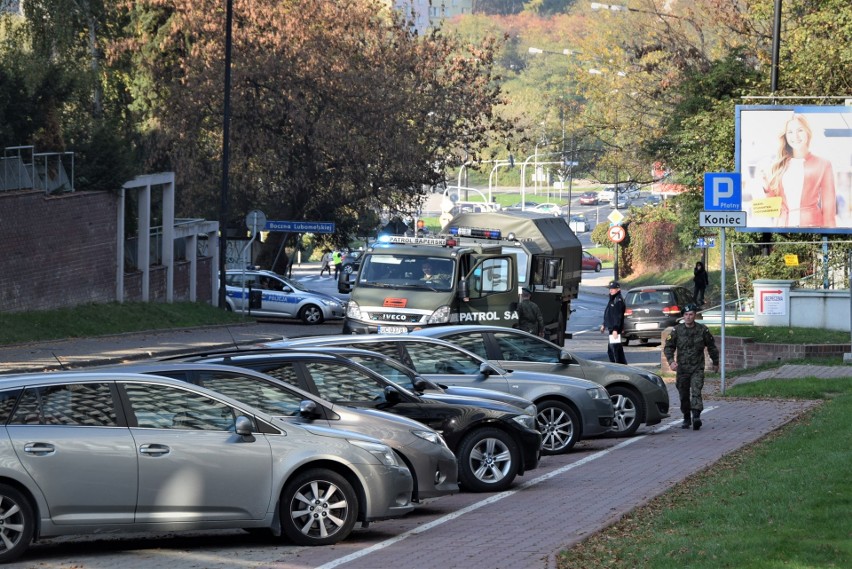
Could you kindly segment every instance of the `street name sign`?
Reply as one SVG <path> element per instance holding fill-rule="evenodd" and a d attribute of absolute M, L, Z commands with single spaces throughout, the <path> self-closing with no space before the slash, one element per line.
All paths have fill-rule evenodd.
<path fill-rule="evenodd" d="M 298 233 L 335 233 L 335 222 L 317 222 L 295 221 L 267 221 L 265 225 L 265 231 L 272 231 Z"/>
<path fill-rule="evenodd" d="M 699 225 L 702 227 L 746 227 L 746 211 L 701 211 L 699 217 Z"/>

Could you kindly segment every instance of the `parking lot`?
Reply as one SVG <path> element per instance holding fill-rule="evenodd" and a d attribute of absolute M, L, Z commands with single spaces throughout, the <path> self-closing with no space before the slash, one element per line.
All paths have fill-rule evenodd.
<path fill-rule="evenodd" d="M 322 568 L 373 569 L 377 567 L 494 569 L 516 567 L 553 569 L 558 552 L 608 525 L 690 475 L 714 463 L 718 458 L 758 439 L 799 415 L 810 403 L 763 401 L 732 401 L 707 398 L 705 428 L 698 432 L 676 428 L 680 421 L 673 417 L 652 428 L 641 428 L 637 437 L 581 441 L 571 454 L 545 457 L 540 468 L 519 478 L 509 491 L 492 494 L 459 494 L 426 502 L 405 518 L 374 523 L 367 529 L 357 529 L 347 540 L 336 545 L 319 548 L 296 547 L 239 531 L 181 534 L 138 534 L 58 538 L 35 544 L 20 562 L 6 565 L 11 568 L 51 568 L 110 569 L 122 565 L 141 569 L 178 568 Z"/>

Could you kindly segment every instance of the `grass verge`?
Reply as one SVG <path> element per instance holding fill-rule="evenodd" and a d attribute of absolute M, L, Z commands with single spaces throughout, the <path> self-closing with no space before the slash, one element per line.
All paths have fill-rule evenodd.
<path fill-rule="evenodd" d="M 765 439 L 725 458 L 622 519 L 615 525 L 560 554 L 557 569 L 574 569 L 687 567 L 691 569 L 746 568 L 836 568 L 852 566 L 852 487 L 849 474 L 852 461 L 852 378 L 830 380 L 807 378 L 792 380 L 769 380 L 734 386 L 726 397 L 769 397 L 822 399 L 825 403 Z"/>
<path fill-rule="evenodd" d="M 247 321 L 242 316 L 201 303 L 180 302 L 176 303 L 125 303 L 91 304 L 56 310 L 19 313 L 0 313 L 0 345 L 69 338 L 97 336 L 138 331 L 229 324 Z"/>

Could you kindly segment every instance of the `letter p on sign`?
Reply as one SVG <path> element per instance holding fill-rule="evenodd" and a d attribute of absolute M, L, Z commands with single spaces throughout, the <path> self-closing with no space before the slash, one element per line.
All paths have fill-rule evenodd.
<path fill-rule="evenodd" d="M 742 192 L 741 177 L 740 173 L 705 173 L 704 178 L 704 210 L 711 211 L 742 210 Z"/>

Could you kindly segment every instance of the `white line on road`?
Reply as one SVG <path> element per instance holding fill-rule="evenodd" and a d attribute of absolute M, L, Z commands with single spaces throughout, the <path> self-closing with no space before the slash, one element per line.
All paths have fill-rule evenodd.
<path fill-rule="evenodd" d="M 681 420 L 675 420 L 657 427 L 650 433 L 625 440 L 618 444 L 590 455 L 578 461 L 559 468 L 546 474 L 523 483 L 513 489 L 499 493 L 418 527 L 359 551 L 345 556 L 320 566 L 315 569 L 332 569 L 393 545 L 411 537 L 458 518 L 468 513 L 510 497 L 526 489 L 541 483 L 559 475 L 603 457 L 614 451 L 630 445 L 642 440 L 651 434 L 662 432 L 680 424 Z M 717 406 L 711 406 L 704 409 L 704 413 L 714 410 Z"/>

